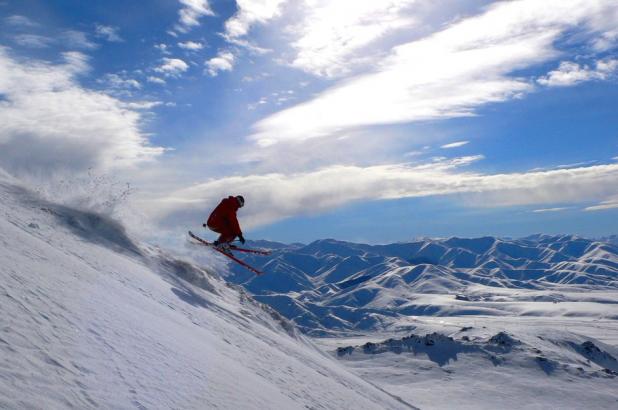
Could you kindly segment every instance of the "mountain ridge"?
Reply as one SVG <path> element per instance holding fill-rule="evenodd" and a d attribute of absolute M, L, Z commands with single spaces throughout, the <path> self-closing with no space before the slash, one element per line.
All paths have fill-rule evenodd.
<path fill-rule="evenodd" d="M 316 240 L 306 245 L 283 246 L 279 243 L 270 257 L 250 256 L 245 259 L 264 271 L 264 275 L 255 277 L 233 266 L 227 279 L 243 286 L 259 300 L 272 306 L 289 319 L 293 320 L 308 334 L 325 334 L 331 331 L 376 329 L 394 318 L 418 313 L 443 315 L 453 313 L 438 307 L 419 305 L 413 302 L 421 295 L 440 294 L 454 298 L 459 295 L 458 301 L 480 301 L 478 294 L 495 292 L 506 289 L 522 292 L 568 292 L 609 291 L 618 289 L 618 246 L 610 241 L 593 240 L 574 235 L 554 235 L 537 234 L 518 239 L 485 236 L 477 238 L 452 237 L 444 239 L 424 239 L 419 241 L 374 245 L 329 239 Z M 457 311 L 462 314 L 481 311 L 488 313 L 487 307 L 477 308 L 467 306 Z M 349 309 L 361 309 L 353 313 Z"/>

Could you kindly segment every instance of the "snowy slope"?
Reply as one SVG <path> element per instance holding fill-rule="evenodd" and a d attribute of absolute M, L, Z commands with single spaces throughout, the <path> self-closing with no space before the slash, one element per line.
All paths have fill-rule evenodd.
<path fill-rule="evenodd" d="M 132 241 L 120 225 L 104 217 L 39 200 L 5 175 L 0 175 L 0 352 L 0 408 L 14 409 L 109 408 L 117 409 L 296 408 L 371 409 L 411 407 L 354 375 L 334 359 L 320 352 L 288 322 L 271 309 L 256 302 L 238 288 L 230 286 L 217 275 L 188 262 L 177 259 L 160 250 Z"/>
<path fill-rule="evenodd" d="M 350 330 L 381 330 L 400 317 L 418 315 L 537 315 L 541 316 L 572 315 L 618 318 L 614 295 L 618 287 L 618 247 L 610 242 L 590 240 L 568 235 L 556 236 L 537 235 L 513 241 L 490 237 L 470 239 L 455 238 L 373 246 L 330 240 L 321 240 L 302 247 L 276 244 L 273 258 L 249 257 L 249 261 L 268 273 L 261 277 L 254 277 L 236 268 L 228 279 L 242 285 L 259 300 L 272 306 L 289 319 L 293 320 L 307 333 L 317 335 Z"/>

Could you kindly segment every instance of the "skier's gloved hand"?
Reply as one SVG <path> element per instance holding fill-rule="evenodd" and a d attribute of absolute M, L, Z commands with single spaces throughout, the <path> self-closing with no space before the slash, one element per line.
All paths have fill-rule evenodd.
<path fill-rule="evenodd" d="M 240 242 L 242 243 L 240 244 L 245 244 L 245 240 L 242 234 L 241 233 L 238 237 Z"/>

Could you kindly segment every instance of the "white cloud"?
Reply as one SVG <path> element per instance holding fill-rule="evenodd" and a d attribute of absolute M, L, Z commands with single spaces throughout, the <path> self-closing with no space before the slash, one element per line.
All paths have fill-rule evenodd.
<path fill-rule="evenodd" d="M 181 48 L 194 51 L 202 49 L 204 46 L 204 44 L 200 42 L 188 41 L 184 42 L 179 42 L 178 45 Z"/>
<path fill-rule="evenodd" d="M 256 24 L 263 24 L 281 14 L 281 6 L 287 0 L 236 0 L 238 11 L 229 19 L 225 22 L 225 35 L 228 39 L 233 40 L 247 35 L 251 27 Z"/>
<path fill-rule="evenodd" d="M 469 141 L 458 141 L 456 142 L 455 142 L 447 144 L 441 146 L 441 148 L 446 149 L 448 149 L 460 147 L 465 145 L 469 143 Z"/>
<path fill-rule="evenodd" d="M 545 77 L 542 77 L 537 80 L 540 84 L 551 87 L 557 87 L 572 86 L 582 82 L 594 80 L 605 80 L 615 72 L 618 68 L 618 60 L 614 59 L 608 59 L 604 60 L 600 60 L 595 63 L 595 68 L 593 69 L 586 65 L 583 66 L 573 62 L 561 62 L 557 70 L 550 71 Z"/>
<path fill-rule="evenodd" d="M 225 50 L 219 52 L 217 56 L 210 59 L 205 62 L 206 67 L 208 72 L 211 76 L 215 76 L 221 71 L 230 71 L 234 68 L 235 56 L 229 51 Z"/>
<path fill-rule="evenodd" d="M 560 212 L 565 210 L 572 209 L 569 207 L 556 207 L 552 208 L 548 208 L 536 209 L 531 212 L 535 213 L 547 213 Z"/>
<path fill-rule="evenodd" d="M 37 23 L 25 16 L 19 15 L 14 15 L 4 18 L 5 23 L 12 26 L 29 28 L 30 27 L 34 27 L 38 26 L 38 23 Z"/>
<path fill-rule="evenodd" d="M 161 73 L 165 76 L 171 77 L 175 77 L 179 76 L 190 67 L 182 60 L 177 58 L 163 58 L 163 63 L 159 66 L 154 69 L 154 71 Z"/>
<path fill-rule="evenodd" d="M 17 60 L 12 58 L 4 48 L 0 48 L 0 93 L 4 97 L 0 105 L 0 163 L 2 167 L 17 173 L 38 172 L 45 175 L 64 169 L 76 171 L 92 168 L 106 169 L 130 166 L 153 158 L 163 152 L 162 148 L 150 146 L 145 136 L 140 130 L 141 117 L 139 113 L 126 108 L 123 102 L 104 93 L 83 88 L 76 78 L 86 73 L 89 69 L 86 56 L 78 52 L 64 53 L 65 63 L 53 64 L 36 60 Z"/>
<path fill-rule="evenodd" d="M 606 79 L 610 75 L 614 73 L 618 68 L 618 59 L 603 59 L 605 60 L 600 60 L 596 62 L 596 72 L 600 79 Z"/>
<path fill-rule="evenodd" d="M 96 24 L 95 29 L 95 35 L 98 37 L 103 38 L 110 42 L 122 42 L 123 40 L 119 34 L 119 28 L 111 26 Z"/>
<path fill-rule="evenodd" d="M 247 50 L 254 55 L 264 55 L 272 52 L 274 50 L 258 46 L 249 40 L 243 39 L 227 38 L 228 42 L 234 45 Z"/>
<path fill-rule="evenodd" d="M 618 208 L 618 195 L 611 197 L 607 200 L 603 201 L 597 205 L 587 207 L 583 210 L 588 211 L 600 211 Z"/>
<path fill-rule="evenodd" d="M 153 203 L 145 204 L 151 213 L 160 217 L 165 215 L 195 217 L 209 204 L 213 204 L 232 190 L 243 194 L 250 205 L 246 208 L 248 225 L 255 226 L 302 214 L 319 213 L 355 201 L 389 199 L 443 195 L 460 195 L 458 202 L 478 206 L 502 206 L 579 202 L 606 198 L 610 195 L 615 195 L 618 188 L 615 184 L 618 173 L 618 164 L 539 172 L 500 174 L 482 174 L 462 171 L 458 169 L 483 157 L 473 156 L 440 161 L 414 166 L 401 164 L 364 167 L 352 166 L 332 166 L 315 171 L 288 175 L 279 173 L 244 176 L 234 176 L 213 180 L 174 192 Z"/>
<path fill-rule="evenodd" d="M 449 118 L 473 115 L 476 107 L 490 103 L 504 101 L 534 90 L 534 84 L 527 79 L 513 76 L 513 71 L 531 67 L 555 58 L 558 53 L 553 44 L 571 30 L 578 28 L 578 36 L 590 36 L 615 27 L 600 17 L 615 8 L 615 2 L 609 0 L 590 2 L 583 0 L 521 0 L 495 3 L 480 15 L 455 22 L 441 32 L 395 47 L 390 55 L 381 62 L 374 73 L 350 78 L 319 94 L 312 100 L 274 114 L 258 122 L 252 138 L 264 145 L 286 140 L 298 140 L 330 135 L 361 126 L 401 123 L 441 118 Z"/>
<path fill-rule="evenodd" d="M 158 77 L 152 76 L 148 76 L 147 79 L 148 82 L 158 84 L 166 84 L 166 81 L 163 79 Z"/>
<path fill-rule="evenodd" d="M 199 19 L 204 16 L 215 16 L 207 0 L 179 0 L 183 7 L 179 11 L 179 22 L 175 27 L 175 29 L 183 33 L 187 32 L 192 28 L 199 25 Z"/>
<path fill-rule="evenodd" d="M 316 75 L 330 77 L 347 73 L 355 62 L 354 53 L 389 33 L 395 30 L 411 27 L 415 21 L 412 17 L 407 16 L 405 12 L 417 0 L 355 0 L 353 4 L 343 1 L 317 0 L 319 1 L 308 1 L 303 6 L 307 11 L 302 22 L 289 29 L 299 37 L 293 44 L 297 53 L 292 63 L 295 67 Z"/>

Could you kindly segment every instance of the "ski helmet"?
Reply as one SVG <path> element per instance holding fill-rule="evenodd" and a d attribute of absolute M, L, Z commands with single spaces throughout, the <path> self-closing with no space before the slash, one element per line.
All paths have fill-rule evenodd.
<path fill-rule="evenodd" d="M 240 207 L 243 207 L 244 205 L 244 197 L 240 195 L 236 196 L 236 198 L 238 202 Z"/>

